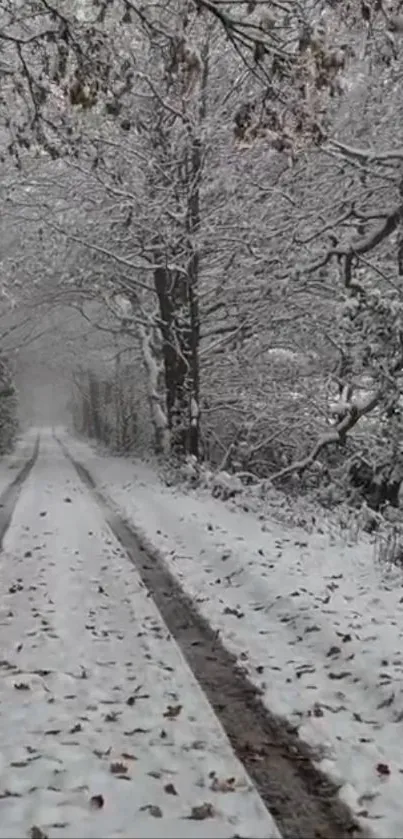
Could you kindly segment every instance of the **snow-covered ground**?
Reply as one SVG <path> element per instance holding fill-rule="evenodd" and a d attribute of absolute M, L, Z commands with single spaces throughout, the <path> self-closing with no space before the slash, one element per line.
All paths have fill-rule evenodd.
<path fill-rule="evenodd" d="M 233 751 L 212 710 L 134 569 L 105 524 L 99 509 L 52 437 L 43 435 L 39 458 L 22 490 L 0 559 L 0 838 L 30 836 L 34 839 L 72 837 L 187 837 L 278 837 L 277 828 Z"/>
<path fill-rule="evenodd" d="M 284 526 L 267 516 L 265 521 L 211 497 L 207 491 L 185 491 L 165 487 L 152 468 L 137 461 L 98 455 L 84 443 L 65 438 L 74 455 L 87 465 L 100 488 L 110 497 L 137 529 L 145 541 L 164 556 L 169 567 L 232 652 L 236 653 L 251 680 L 262 689 L 265 703 L 273 711 L 298 724 L 300 737 L 317 748 L 320 767 L 341 785 L 340 795 L 362 819 L 365 827 L 379 837 L 403 837 L 403 571 L 387 571 L 378 564 L 368 538 L 349 545 L 344 536 Z"/>
<path fill-rule="evenodd" d="M 14 479 L 20 470 L 31 456 L 33 454 L 37 435 L 36 430 L 28 432 L 18 439 L 13 452 L 1 458 L 0 477 L 0 495 Z"/>

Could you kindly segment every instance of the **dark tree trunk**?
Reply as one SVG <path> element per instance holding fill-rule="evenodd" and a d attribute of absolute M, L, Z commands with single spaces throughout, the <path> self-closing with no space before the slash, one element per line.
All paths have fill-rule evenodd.
<path fill-rule="evenodd" d="M 89 374 L 89 426 L 88 430 L 89 436 L 100 440 L 102 432 L 101 428 L 100 403 L 99 384 L 95 376 Z"/>
<path fill-rule="evenodd" d="M 180 456 L 191 454 L 198 456 L 199 441 L 198 424 L 198 414 L 195 409 L 198 404 L 199 377 L 198 372 L 198 354 L 199 332 L 196 300 L 190 285 L 188 276 L 172 273 L 164 268 L 157 268 L 154 277 L 160 308 L 166 393 L 166 401 L 168 425 L 170 431 L 172 452 Z"/>
<path fill-rule="evenodd" d="M 175 88 L 178 99 L 182 103 L 181 140 L 178 156 L 174 162 L 175 186 L 171 197 L 179 218 L 184 214 L 184 221 L 173 227 L 173 241 L 167 254 L 163 241 L 155 240 L 155 260 L 157 267 L 154 273 L 154 282 L 159 302 L 160 326 L 162 334 L 167 416 L 172 452 L 180 456 L 189 454 L 199 457 L 200 435 L 200 411 L 199 404 L 200 386 L 199 363 L 200 326 L 198 290 L 199 280 L 199 262 L 198 237 L 200 226 L 200 187 L 203 167 L 200 134 L 206 111 L 206 92 L 208 72 L 208 40 L 206 40 L 202 57 L 202 72 L 196 118 L 191 102 L 188 98 L 189 90 L 186 80 L 172 75 L 171 52 L 167 62 L 167 88 Z M 161 168 L 167 158 L 172 169 L 172 114 L 162 111 L 155 136 L 156 145 L 161 152 Z M 166 266 L 172 262 L 182 267 L 173 271 Z M 186 14 L 182 22 L 185 34 Z M 173 49 L 179 49 L 178 45 L 173 45 Z"/>

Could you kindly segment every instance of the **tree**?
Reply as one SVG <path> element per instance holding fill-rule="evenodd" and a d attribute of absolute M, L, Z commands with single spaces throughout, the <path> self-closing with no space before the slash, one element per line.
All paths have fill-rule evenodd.
<path fill-rule="evenodd" d="M 401 157 L 395 125 L 399 107 L 399 21 L 394 3 L 292 3 L 170 2 L 143 7 L 131 2 L 86 4 L 80 19 L 70 4 L 37 2 L 41 13 L 31 18 L 32 7 L 19 8 L 20 18 L 1 22 L 7 53 L 22 72 L 23 86 L 14 103 L 2 101 L 2 115 L 10 106 L 15 124 L 31 115 L 18 139 L 20 172 L 17 187 L 8 188 L 7 212 L 16 212 L 29 234 L 17 259 L 12 245 L 7 282 L 15 295 L 17 278 L 25 271 L 44 299 L 57 305 L 63 299 L 80 312 L 88 329 L 120 341 L 117 351 L 140 347 L 144 371 L 133 363 L 133 381 L 146 385 L 157 450 L 207 455 L 238 470 L 281 479 L 320 460 L 330 463 L 329 443 L 349 452 L 369 415 L 396 439 L 400 387 Z M 60 50 L 67 55 L 62 72 L 50 83 L 43 56 L 53 67 Z M 29 80 L 40 86 L 40 73 L 46 93 L 34 108 Z M 9 95 L 17 78 L 13 70 L 5 86 Z M 88 311 L 99 304 L 100 320 Z M 362 143 L 363 130 L 369 133 L 370 143 Z"/>

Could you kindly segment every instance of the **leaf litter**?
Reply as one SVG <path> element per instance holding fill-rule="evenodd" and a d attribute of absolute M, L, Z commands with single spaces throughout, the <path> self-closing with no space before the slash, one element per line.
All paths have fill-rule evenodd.
<path fill-rule="evenodd" d="M 141 536 L 143 543 L 162 557 L 168 568 L 231 653 L 235 654 L 251 682 L 257 687 L 269 711 L 288 720 L 303 740 L 316 751 L 320 768 L 340 787 L 340 796 L 362 820 L 365 829 L 382 838 L 403 833 L 403 800 L 401 793 L 403 762 L 397 728 L 403 718 L 403 626 L 402 571 L 377 564 L 370 537 L 341 533 L 331 521 L 320 521 L 320 527 L 286 520 L 283 497 L 269 488 L 264 499 L 249 487 L 248 512 L 243 512 L 237 499 L 224 502 L 212 498 L 209 490 L 165 486 L 154 468 L 137 460 L 98 456 L 86 443 L 69 440 L 68 445 L 76 458 L 87 464 L 96 482 Z M 362 798 L 366 798 L 366 813 L 363 817 Z"/>
<path fill-rule="evenodd" d="M 19 597 L 18 608 L 7 614 L 0 628 L 0 644 L 7 651 L 10 667 L 0 681 L 0 788 L 1 806 L 0 839 L 17 839 L 21 837 L 71 839 L 97 837 L 201 839 L 196 822 L 208 818 L 210 839 L 229 839 L 235 834 L 262 839 L 279 837 L 277 827 L 232 749 L 216 717 L 137 574 L 110 533 L 100 511 L 49 433 L 44 433 L 38 461 L 22 489 L 0 557 L 0 568 L 3 590 L 7 591 L 18 575 L 24 587 L 10 597 Z M 200 802 L 200 779 L 207 788 L 213 777 L 221 778 L 245 777 L 244 787 L 230 795 L 221 790 L 214 792 L 215 806 Z M 38 544 L 35 563 L 25 554 Z M 141 690 L 129 689 L 134 672 Z M 66 490 L 79 503 L 65 504 Z M 113 701 L 114 709 L 104 714 L 104 704 Z M 131 695 L 142 701 L 126 703 Z M 98 590 L 99 583 L 109 596 Z M 18 679 L 14 671 L 18 659 Z"/>

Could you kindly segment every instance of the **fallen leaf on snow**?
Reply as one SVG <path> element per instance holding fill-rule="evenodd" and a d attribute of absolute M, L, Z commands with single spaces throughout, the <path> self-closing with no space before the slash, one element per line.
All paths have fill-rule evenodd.
<path fill-rule="evenodd" d="M 105 721 L 108 722 L 116 722 L 118 719 L 121 712 L 113 711 L 109 712 L 105 715 Z"/>
<path fill-rule="evenodd" d="M 329 672 L 328 675 L 329 679 L 336 680 L 340 680 L 347 677 L 351 676 L 351 671 L 343 671 L 339 673 Z"/>
<path fill-rule="evenodd" d="M 141 806 L 140 811 L 148 811 L 153 817 L 158 818 L 162 818 L 163 814 L 161 809 L 159 806 L 151 804 Z"/>
<path fill-rule="evenodd" d="M 130 706 L 133 706 L 138 699 L 148 699 L 150 698 L 149 694 L 140 694 L 141 688 L 142 690 L 143 685 L 138 685 L 133 694 L 127 699 L 126 704 Z"/>
<path fill-rule="evenodd" d="M 40 828 L 34 825 L 30 830 L 30 839 L 48 839 L 47 834 L 45 834 L 43 830 Z"/>
<path fill-rule="evenodd" d="M 322 717 L 324 716 L 324 712 L 322 708 L 318 702 L 315 702 L 311 712 L 313 716 L 318 717 Z"/>
<path fill-rule="evenodd" d="M 115 761 L 117 762 L 112 762 L 110 765 L 110 770 L 112 774 L 126 774 L 128 771 L 128 767 L 123 763 L 119 761 Z"/>
<path fill-rule="evenodd" d="M 393 704 L 395 697 L 395 692 L 392 692 L 390 696 L 386 698 L 377 705 L 377 710 L 391 706 Z"/>
<path fill-rule="evenodd" d="M 178 717 L 183 707 L 181 704 L 177 704 L 179 705 L 171 706 L 173 705 L 168 705 L 166 710 L 163 714 L 164 717 L 171 719 Z"/>
<path fill-rule="evenodd" d="M 125 736 L 132 736 L 136 734 L 143 734 L 148 733 L 152 730 L 150 729 L 145 729 L 140 727 L 136 727 L 136 728 L 130 730 L 126 730 L 123 732 Z"/>
<path fill-rule="evenodd" d="M 333 657 L 340 654 L 341 650 L 340 647 L 336 646 L 337 645 L 332 645 L 328 651 L 326 655 L 328 656 L 326 657 Z"/>
<path fill-rule="evenodd" d="M 97 795 L 93 795 L 90 800 L 90 804 L 92 808 L 97 809 L 101 809 L 104 805 L 104 799 L 103 795 L 99 794 Z"/>
<path fill-rule="evenodd" d="M 201 805 L 192 807 L 190 815 L 187 818 L 191 820 L 204 820 L 208 818 L 214 818 L 215 812 L 213 806 L 210 802 L 205 802 Z"/>
<path fill-rule="evenodd" d="M 240 609 L 228 607 L 225 607 L 223 613 L 226 615 L 231 615 L 235 616 L 239 619 L 243 618 L 245 613 L 240 610 Z"/>
<path fill-rule="evenodd" d="M 18 683 L 14 683 L 14 688 L 17 690 L 23 691 L 24 690 L 30 690 L 30 686 L 26 683 L 22 682 Z"/>
<path fill-rule="evenodd" d="M 391 771 L 389 765 L 381 762 L 377 764 L 376 769 L 379 775 L 387 776 L 391 774 Z"/>
<path fill-rule="evenodd" d="M 175 787 L 172 783 L 169 783 L 164 786 L 164 790 L 167 794 L 177 796 L 178 794 Z"/>

